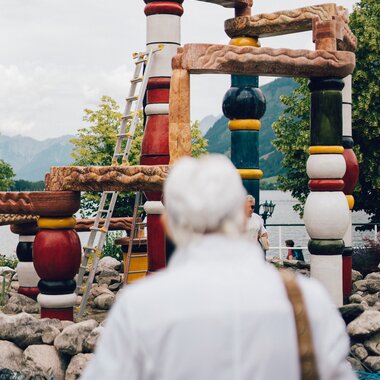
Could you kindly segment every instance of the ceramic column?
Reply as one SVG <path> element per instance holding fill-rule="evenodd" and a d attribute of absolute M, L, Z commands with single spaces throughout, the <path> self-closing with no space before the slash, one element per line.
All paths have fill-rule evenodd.
<path fill-rule="evenodd" d="M 35 270 L 33 263 L 33 257 L 32 253 L 34 240 L 38 229 L 36 222 L 13 225 L 9 226 L 12 232 L 19 235 L 19 242 L 16 249 L 17 257 L 19 261 L 16 269 L 19 283 L 18 293 L 22 294 L 31 298 L 36 299 L 38 294 L 39 294 L 38 283 L 40 279 Z"/>
<path fill-rule="evenodd" d="M 144 0 L 146 4 L 144 11 L 147 18 L 147 48 L 153 48 L 163 44 L 163 50 L 155 54 L 154 60 L 147 87 L 145 113 L 146 117 L 144 137 L 142 142 L 141 165 L 155 165 L 168 164 L 170 159 L 168 138 L 169 126 L 169 100 L 170 80 L 172 71 L 171 66 L 171 61 L 180 45 L 180 18 L 183 13 L 182 0 L 159 1 L 151 0 Z M 145 208 L 147 215 L 147 232 L 149 261 L 148 268 L 151 273 L 166 266 L 165 247 L 165 236 L 160 221 L 160 216 L 164 208 L 161 201 L 162 193 L 158 192 L 146 192 L 147 201 Z"/>
<path fill-rule="evenodd" d="M 342 138 L 342 95 L 341 91 L 344 85 L 342 79 L 328 78 L 312 78 L 308 86 L 311 92 L 311 111 L 310 115 L 311 133 L 311 146 L 309 150 L 310 154 L 307 164 L 307 173 L 310 179 L 309 183 L 310 193 L 306 201 L 304 212 L 304 220 L 307 231 L 311 239 L 308 245 L 311 256 L 311 276 L 318 279 L 324 284 L 334 301 L 338 306 L 342 305 L 343 298 L 342 285 L 342 254 L 344 246 L 343 237 L 347 229 L 349 220 L 349 210 L 346 198 L 343 192 L 344 184 L 343 177 L 346 170 L 346 163 L 343 155 L 344 149 L 341 144 Z"/>
<path fill-rule="evenodd" d="M 40 229 L 35 238 L 33 250 L 34 265 L 37 272 L 41 279 L 38 284 L 40 292 L 37 299 L 41 307 L 41 318 L 56 318 L 62 320 L 73 320 L 73 307 L 76 302 L 76 295 L 74 292 L 76 285 L 74 278 L 78 271 L 81 258 L 81 244 L 77 233 L 74 229 L 76 221 L 72 215 L 80 208 L 80 193 L 70 192 L 64 192 L 72 196 L 64 204 L 60 204 L 60 196 L 63 192 L 47 192 L 47 196 L 54 200 L 60 209 L 54 209 L 54 202 L 50 202 L 45 209 L 40 212 L 41 217 L 38 220 L 38 226 Z"/>
<path fill-rule="evenodd" d="M 259 169 L 259 132 L 261 125 L 260 119 L 265 113 L 266 105 L 264 96 L 259 86 L 259 78 L 256 76 L 247 76 L 231 75 L 231 87 L 224 96 L 223 103 L 223 113 L 230 120 L 228 124 L 231 134 L 231 160 L 239 171 L 245 187 L 248 193 L 253 195 L 256 199 L 256 211 L 258 214 L 259 202 L 259 180 L 264 173 Z M 260 47 L 257 37 L 241 35 L 241 36 L 234 35 L 230 42 L 230 45 L 239 46 L 249 46 Z M 235 16 L 250 16 L 251 12 L 251 8 L 247 6 L 235 9 Z"/>
<path fill-rule="evenodd" d="M 356 156 L 352 148 L 354 144 L 352 137 L 352 77 L 351 75 L 344 78 L 345 85 L 342 93 L 343 97 L 342 109 L 343 117 L 343 135 L 342 142 L 344 149 L 343 155 L 346 162 L 346 172 L 343 178 L 344 182 L 344 188 L 343 190 L 346 196 L 350 210 L 349 217 L 349 224 L 346 232 L 344 236 L 345 247 L 343 251 L 343 296 L 346 301 L 351 294 L 352 282 L 352 211 L 354 204 L 354 198 L 352 195 L 359 176 L 359 168 Z"/>

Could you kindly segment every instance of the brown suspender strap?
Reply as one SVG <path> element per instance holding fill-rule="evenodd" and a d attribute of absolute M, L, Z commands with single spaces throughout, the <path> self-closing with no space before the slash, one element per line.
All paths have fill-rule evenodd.
<path fill-rule="evenodd" d="M 283 280 L 283 282 L 287 291 L 288 298 L 292 305 L 296 325 L 299 354 L 301 374 L 301 380 L 319 380 L 318 374 L 310 326 L 306 308 L 301 291 L 294 273 L 288 270 L 280 270 L 279 272 Z"/>

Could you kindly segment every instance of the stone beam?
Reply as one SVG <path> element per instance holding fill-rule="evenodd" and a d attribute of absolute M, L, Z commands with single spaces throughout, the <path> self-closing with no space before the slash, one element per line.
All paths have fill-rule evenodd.
<path fill-rule="evenodd" d="M 186 44 L 183 48 L 179 48 L 177 55 L 173 58 L 172 65 L 173 70 L 178 69 L 186 70 L 193 74 L 223 74 L 246 75 L 273 76 L 304 77 L 324 77 L 329 76 L 343 78 L 352 73 L 355 66 L 355 56 L 353 53 L 344 51 L 326 51 L 320 50 L 316 51 L 283 49 L 259 48 L 248 46 L 243 47 L 227 45 L 195 44 Z"/>
<path fill-rule="evenodd" d="M 111 218 L 110 223 L 108 229 L 110 231 L 121 231 L 123 230 L 128 231 L 131 229 L 132 223 L 133 218 L 129 217 L 122 217 L 118 218 Z M 94 224 L 95 219 L 77 219 L 75 229 L 77 232 L 81 232 L 90 231 L 90 229 Z M 102 227 L 104 223 L 105 219 L 100 219 L 99 223 L 99 227 Z"/>
<path fill-rule="evenodd" d="M 42 192 L 0 192 L 0 214 L 7 214 L 30 215 L 42 215 L 50 217 L 61 216 L 63 212 L 67 215 L 73 215 L 80 207 L 80 192 L 67 191 L 57 192 L 44 191 Z"/>
<path fill-rule="evenodd" d="M 225 31 L 229 37 L 234 38 L 242 35 L 256 37 L 268 37 L 307 31 L 312 30 L 312 23 L 313 19 L 324 20 L 330 20 L 342 13 L 344 7 L 338 7 L 332 3 L 324 4 L 299 8 L 291 10 L 285 10 L 267 14 L 267 13 L 249 16 L 232 18 L 225 21 Z"/>
<path fill-rule="evenodd" d="M 345 8 L 331 3 L 304 7 L 296 9 L 280 11 L 268 14 L 261 14 L 249 16 L 236 17 L 225 21 L 225 31 L 229 37 L 233 38 L 243 35 L 249 37 L 268 37 L 314 30 L 316 22 L 334 22 L 334 27 L 336 31 L 336 36 L 337 50 L 350 51 L 355 51 L 357 44 L 357 40 L 349 28 L 347 13 Z"/>
<path fill-rule="evenodd" d="M 33 215 L 28 215 L 8 214 L 0 214 L 0 225 L 21 224 L 37 221 L 38 217 Z"/>
<path fill-rule="evenodd" d="M 46 190 L 55 191 L 65 191 L 70 189 L 72 191 L 137 191 L 141 190 L 148 191 L 161 191 L 164 181 L 167 176 L 169 168 L 167 165 L 147 166 L 143 164 L 138 166 L 87 166 L 89 167 L 76 166 L 52 167 L 49 174 L 47 174 L 45 181 Z"/>

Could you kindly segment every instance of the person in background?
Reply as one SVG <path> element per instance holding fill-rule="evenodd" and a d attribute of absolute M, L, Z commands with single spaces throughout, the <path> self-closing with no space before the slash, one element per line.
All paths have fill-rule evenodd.
<path fill-rule="evenodd" d="M 260 215 L 254 213 L 255 203 L 255 198 L 251 195 L 246 195 L 245 212 L 247 219 L 248 217 L 247 228 L 247 237 L 257 244 L 259 246 L 265 257 L 265 252 L 269 247 L 268 233 L 264 226 L 263 220 Z"/>
<path fill-rule="evenodd" d="M 81 380 L 159 380 L 265 380 L 269 379 L 300 380 L 300 363 L 296 327 L 292 304 L 289 300 L 279 271 L 261 258 L 256 244 L 245 237 L 247 219 L 244 212 L 246 192 L 236 169 L 224 155 L 209 155 L 199 159 L 182 158 L 173 165 L 164 186 L 164 203 L 166 208 L 163 220 L 167 233 L 175 244 L 176 249 L 167 268 L 127 287 L 118 295 L 96 347 L 96 353 L 84 372 Z M 354 375 L 345 359 L 348 352 L 349 342 L 344 323 L 325 291 L 317 282 L 300 276 L 297 281 L 304 300 L 302 309 L 307 311 L 313 344 L 320 380 L 355 380 Z"/>
<path fill-rule="evenodd" d="M 295 244 L 293 240 L 286 240 L 285 243 L 286 246 L 289 247 L 287 255 L 287 259 L 290 260 L 295 260 L 304 261 L 304 258 L 302 250 L 298 248 L 293 248 Z"/>

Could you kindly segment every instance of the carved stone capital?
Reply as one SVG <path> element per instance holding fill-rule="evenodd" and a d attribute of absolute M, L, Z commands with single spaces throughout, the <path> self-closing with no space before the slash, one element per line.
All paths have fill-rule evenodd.
<path fill-rule="evenodd" d="M 164 182 L 167 176 L 169 168 L 167 165 L 148 166 L 144 165 L 136 166 L 91 166 L 87 167 L 77 166 L 52 167 L 49 174 L 46 179 L 46 190 L 62 191 L 66 190 L 79 191 L 137 191 L 141 190 L 148 191 L 161 191 Z"/>
<path fill-rule="evenodd" d="M 352 52 L 332 51 L 316 51 L 283 49 L 261 48 L 246 46 L 242 47 L 238 46 L 224 45 L 198 44 L 187 44 L 183 48 L 178 50 L 178 54 L 173 59 L 172 64 L 173 70 L 178 69 L 183 69 L 195 74 L 207 73 L 212 74 L 224 74 L 247 75 L 303 77 L 337 77 L 342 78 L 352 73 L 355 66 L 355 56 Z"/>

